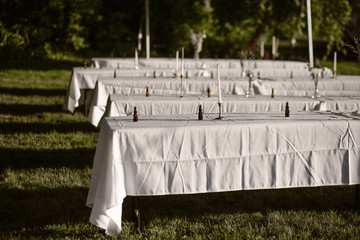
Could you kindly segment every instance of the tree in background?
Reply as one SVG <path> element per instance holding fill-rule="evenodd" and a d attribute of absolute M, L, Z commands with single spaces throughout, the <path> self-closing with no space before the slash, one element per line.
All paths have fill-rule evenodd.
<path fill-rule="evenodd" d="M 214 8 L 214 17 L 217 25 L 216 30 L 216 37 L 210 39 L 214 41 L 211 46 L 217 45 L 232 46 L 232 49 L 224 49 L 220 46 L 220 51 L 233 56 L 236 49 L 245 49 L 254 48 L 259 49 L 260 42 L 263 40 L 268 45 L 272 45 L 272 36 L 276 36 L 279 39 L 286 39 L 290 42 L 291 39 L 307 39 L 307 31 L 306 0 L 285 1 L 271 0 L 249 0 L 243 1 L 229 0 L 225 2 L 220 0 L 213 0 L 212 4 Z M 351 8 L 348 0 L 331 1 L 317 0 L 311 1 L 312 7 L 312 20 L 314 39 L 325 41 L 327 46 L 327 55 L 336 46 L 338 49 L 345 30 L 343 26 L 346 26 L 350 19 L 351 13 Z"/>
<path fill-rule="evenodd" d="M 0 0 L 0 57 L 5 58 L 43 57 L 62 58 L 69 55 L 86 57 L 99 56 L 122 56 L 126 54 L 132 57 L 137 46 L 138 34 L 144 23 L 144 0 L 138 0 L 31 0 Z M 296 39 L 300 48 L 306 48 L 307 31 L 306 6 L 306 0 L 283 1 L 275 0 L 181 0 L 150 0 L 150 16 L 151 56 L 163 56 L 174 55 L 175 51 L 185 47 L 185 52 L 187 57 L 195 55 L 195 48 L 191 41 L 191 30 L 196 35 L 205 33 L 207 38 L 203 40 L 201 57 L 238 57 L 241 50 L 252 50 L 255 54 L 259 49 L 260 42 L 264 41 L 268 49 L 271 45 L 273 35 L 282 41 L 280 52 L 282 56 L 289 57 L 290 40 Z M 342 39 L 353 39 L 354 28 L 358 27 L 359 11 L 351 11 L 352 8 L 360 10 L 358 0 L 339 0 L 335 1 L 319 0 L 312 0 L 312 14 L 313 34 L 315 42 L 315 56 L 321 57 L 329 55 L 334 49 L 346 51 L 341 45 Z M 303 50 L 294 55 L 304 55 Z M 144 56 L 144 50 L 139 54 Z"/>

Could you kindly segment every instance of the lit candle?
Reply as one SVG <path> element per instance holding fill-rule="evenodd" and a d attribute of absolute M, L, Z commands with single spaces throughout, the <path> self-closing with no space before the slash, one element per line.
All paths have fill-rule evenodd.
<path fill-rule="evenodd" d="M 178 65 L 179 55 L 179 51 L 176 51 L 176 77 L 178 77 Z"/>
<path fill-rule="evenodd" d="M 334 67 L 333 65 L 334 72 L 336 72 L 337 64 L 337 53 L 335 50 L 334 55 Z"/>
<path fill-rule="evenodd" d="M 138 69 L 138 52 L 136 47 L 135 50 L 135 69 Z"/>
<path fill-rule="evenodd" d="M 181 76 L 185 75 L 184 74 L 184 48 L 182 48 L 182 54 L 181 69 Z"/>
<path fill-rule="evenodd" d="M 219 68 L 219 64 L 217 64 L 217 79 L 218 95 L 218 103 L 220 104 L 222 103 L 221 92 L 220 76 Z"/>

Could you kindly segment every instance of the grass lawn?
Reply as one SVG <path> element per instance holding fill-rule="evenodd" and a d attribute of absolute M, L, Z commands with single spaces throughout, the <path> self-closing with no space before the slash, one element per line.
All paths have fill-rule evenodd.
<path fill-rule="evenodd" d="M 58 61 L 38 62 L 5 62 L 0 71 L 0 239 L 111 239 L 102 230 L 89 223 L 90 210 L 85 205 L 91 174 L 92 162 L 97 142 L 98 132 L 83 115 L 81 107 L 73 114 L 62 112 L 62 106 L 73 66 L 81 66 L 83 62 L 62 62 Z M 180 238 L 201 239 L 295 239 L 299 238 L 338 239 L 360 239 L 360 215 L 355 202 L 355 186 L 326 187 L 251 191 L 153 197 L 145 197 L 140 200 L 142 225 L 139 233 L 131 219 L 131 198 L 125 198 L 122 231 L 117 239 L 176 239 Z M 338 74 L 360 74 L 360 68 L 357 63 L 338 63 Z M 322 64 L 331 68 L 332 62 Z"/>

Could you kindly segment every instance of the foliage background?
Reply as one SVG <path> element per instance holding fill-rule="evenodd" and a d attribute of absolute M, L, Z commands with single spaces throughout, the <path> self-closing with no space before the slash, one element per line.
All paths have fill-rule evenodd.
<path fill-rule="evenodd" d="M 145 55 L 145 0 L 0 0 L 0 58 L 7 59 L 42 58 L 63 59 L 69 57 L 80 57 L 87 58 L 97 56 L 132 56 L 134 49 L 137 45 L 139 30 L 143 33 L 142 43 L 143 47 L 141 55 Z M 225 1 L 217 0 L 149 0 L 150 16 L 151 56 L 165 56 L 174 55 L 175 51 L 184 46 L 187 56 L 193 56 L 193 50 L 189 37 L 189 30 L 194 29 L 196 33 L 205 29 L 207 37 L 204 41 L 200 57 L 238 57 L 240 51 L 250 49 L 258 50 L 260 41 L 265 41 L 266 51 L 271 53 L 271 40 L 273 35 L 280 37 L 280 57 L 288 59 L 293 58 L 307 58 L 307 31 L 306 0 L 281 1 L 277 0 L 229 0 Z M 360 2 L 356 0 L 339 0 L 335 1 L 317 0 L 311 0 L 315 57 L 320 58 L 330 56 L 333 50 L 340 50 L 339 58 L 345 57 L 355 59 L 354 54 L 347 54 L 347 48 L 342 47 L 341 42 L 352 43 L 352 39 L 359 33 L 359 22 Z M 296 47 L 291 47 L 290 41 L 294 37 L 297 41 Z M 210 3 L 210 8 L 205 8 L 205 2 Z"/>

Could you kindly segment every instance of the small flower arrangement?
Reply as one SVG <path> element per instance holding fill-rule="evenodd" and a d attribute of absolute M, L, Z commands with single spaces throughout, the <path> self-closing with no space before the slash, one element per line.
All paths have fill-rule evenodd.
<path fill-rule="evenodd" d="M 318 87 L 319 74 L 315 72 L 314 68 L 310 66 L 311 65 L 307 62 L 308 69 L 311 75 L 312 79 L 314 82 L 315 88 L 314 93 L 312 97 L 313 98 L 318 98 L 320 97 Z M 325 70 L 325 68 L 322 69 L 322 75 Z"/>
<path fill-rule="evenodd" d="M 247 58 L 247 70 L 245 72 L 247 79 L 248 77 L 249 83 L 249 87 L 247 92 L 246 93 L 246 97 L 248 97 L 254 94 L 252 86 L 252 82 L 254 74 L 253 70 L 254 70 L 256 62 L 254 61 L 255 57 L 252 53 L 253 52 L 248 51 L 246 54 Z"/>

